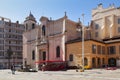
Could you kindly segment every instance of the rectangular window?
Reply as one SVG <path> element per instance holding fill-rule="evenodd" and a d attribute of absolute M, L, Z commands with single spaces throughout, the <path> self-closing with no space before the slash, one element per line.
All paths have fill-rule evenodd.
<path fill-rule="evenodd" d="M 69 61 L 73 61 L 73 55 L 71 53 L 69 56 Z"/>
<path fill-rule="evenodd" d="M 0 28 L 0 32 L 4 32 L 4 29 Z"/>
<path fill-rule="evenodd" d="M 115 54 L 116 52 L 116 47 L 115 46 L 111 46 L 109 47 L 109 51 L 110 53 L 108 54 Z"/>
<path fill-rule="evenodd" d="M 105 54 L 105 48 L 106 47 L 102 46 L 102 54 Z"/>
<path fill-rule="evenodd" d="M 0 34 L 0 38 L 4 38 L 4 34 Z"/>
<path fill-rule="evenodd" d="M 120 24 L 120 18 L 118 18 L 118 24 Z"/>
<path fill-rule="evenodd" d="M 98 32 L 95 32 L 95 37 L 98 37 Z"/>
<path fill-rule="evenodd" d="M 96 51 L 96 45 L 93 44 L 92 47 L 92 53 L 94 53 L 95 55 Z"/>
<path fill-rule="evenodd" d="M 99 28 L 99 24 L 96 24 L 95 27 L 96 30 L 100 29 Z"/>
<path fill-rule="evenodd" d="M 119 55 L 120 53 L 120 44 L 119 46 Z"/>
<path fill-rule="evenodd" d="M 4 40 L 0 40 L 0 44 L 4 44 Z"/>
<path fill-rule="evenodd" d="M 4 56 L 4 52 L 0 51 L 0 56 Z"/>
<path fill-rule="evenodd" d="M 118 27 L 118 33 L 120 33 L 120 27 Z"/>
<path fill-rule="evenodd" d="M 35 51 L 33 49 L 32 54 L 32 60 L 35 60 Z"/>
<path fill-rule="evenodd" d="M 100 54 L 101 54 L 101 46 L 99 44 L 97 47 L 97 53 Z"/>
<path fill-rule="evenodd" d="M 0 48 L 0 50 L 4 50 L 4 46 L 1 45 Z"/>

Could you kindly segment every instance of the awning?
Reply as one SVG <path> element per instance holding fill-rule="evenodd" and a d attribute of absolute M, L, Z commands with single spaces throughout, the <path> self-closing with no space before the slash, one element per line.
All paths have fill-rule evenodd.
<path fill-rule="evenodd" d="M 35 61 L 35 63 L 46 63 L 57 62 L 64 62 L 66 61 L 58 60 L 55 61 L 51 60 L 44 60 L 46 61 L 41 60 L 39 61 Z"/>

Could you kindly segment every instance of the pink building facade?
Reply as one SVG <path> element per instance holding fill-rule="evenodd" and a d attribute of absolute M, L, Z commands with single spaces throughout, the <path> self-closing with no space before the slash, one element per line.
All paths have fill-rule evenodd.
<path fill-rule="evenodd" d="M 79 38 L 81 37 L 79 32 L 76 31 L 76 29 L 79 25 L 81 28 L 81 23 L 80 21 L 76 22 L 73 21 L 68 19 L 68 18 L 65 12 L 65 15 L 63 17 L 56 20 L 48 19 L 47 17 L 43 17 L 43 15 L 40 19 L 41 24 L 36 24 L 36 21 L 33 15 L 30 12 L 30 14 L 26 19 L 24 23 L 26 30 L 23 35 L 23 65 L 29 65 L 33 68 L 37 68 L 38 69 L 39 64 L 37 63 L 36 62 L 48 60 L 57 61 L 64 61 L 66 60 L 66 56 L 65 43 L 68 41 Z"/>

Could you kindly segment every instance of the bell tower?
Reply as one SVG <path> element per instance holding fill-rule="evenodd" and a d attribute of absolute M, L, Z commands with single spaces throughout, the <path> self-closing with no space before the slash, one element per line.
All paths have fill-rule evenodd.
<path fill-rule="evenodd" d="M 36 20 L 32 13 L 30 12 L 29 16 L 27 17 L 26 18 L 24 22 L 25 30 L 26 31 L 33 29 L 36 27 Z"/>

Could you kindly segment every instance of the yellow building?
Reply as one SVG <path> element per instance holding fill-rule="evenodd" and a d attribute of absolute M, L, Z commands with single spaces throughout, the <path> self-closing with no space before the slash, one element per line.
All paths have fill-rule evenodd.
<path fill-rule="evenodd" d="M 106 44 L 102 43 L 104 42 L 99 42 L 95 40 L 85 40 L 84 45 L 84 62 L 85 64 L 83 65 L 88 66 L 92 68 L 102 67 L 103 64 L 108 64 L 107 61 L 107 56 L 105 48 Z M 72 41 L 68 41 L 70 42 L 66 43 L 66 49 L 67 57 L 68 65 L 71 66 L 78 66 L 78 64 L 82 66 L 82 44 L 81 46 L 82 42 L 79 40 L 74 40 Z"/>

